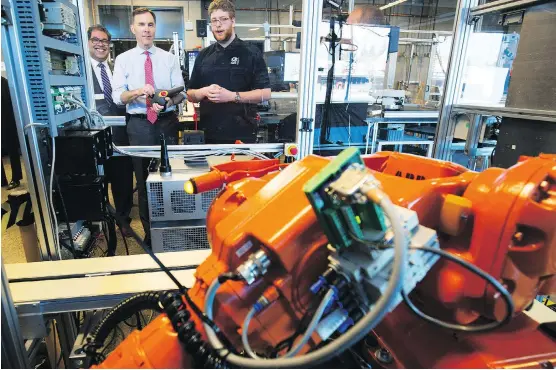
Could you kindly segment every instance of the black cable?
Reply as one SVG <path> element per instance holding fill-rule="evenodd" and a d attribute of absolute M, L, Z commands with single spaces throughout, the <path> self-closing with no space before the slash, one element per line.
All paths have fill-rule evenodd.
<path fill-rule="evenodd" d="M 54 361 L 56 361 L 57 343 L 57 337 L 56 333 L 57 329 L 56 326 L 56 322 L 54 319 L 52 322 L 53 332 L 54 350 Z M 56 363 L 55 365 L 57 365 Z M 57 369 L 57 366 L 56 367 Z"/>
<path fill-rule="evenodd" d="M 158 258 L 146 244 L 143 240 L 133 229 L 129 228 L 132 236 L 142 248 L 158 265 L 174 283 L 177 286 L 180 293 L 184 294 L 187 290 L 175 277 L 168 269 Z M 120 225 L 124 225 L 129 226 L 129 224 L 120 218 L 116 213 L 115 209 L 109 204 L 107 204 L 107 209 L 111 215 L 119 221 Z"/>
<path fill-rule="evenodd" d="M 414 314 L 427 321 L 447 329 L 468 332 L 482 332 L 494 330 L 506 324 L 511 320 L 514 310 L 514 305 L 511 295 L 505 287 L 492 276 L 473 264 L 457 256 L 443 250 L 424 246 L 410 246 L 409 248 L 436 254 L 453 262 L 481 277 L 494 287 L 500 294 L 506 304 L 506 315 L 502 321 L 494 321 L 486 324 L 478 325 L 463 325 L 446 322 L 428 315 L 419 310 L 409 298 L 407 292 L 402 289 L 402 297 L 404 301 L 413 312 Z"/>
<path fill-rule="evenodd" d="M 439 326 L 447 329 L 468 332 L 482 332 L 494 330 L 506 324 L 510 321 L 514 311 L 514 305 L 511 295 L 505 287 L 492 276 L 475 265 L 455 255 L 440 249 L 423 246 L 409 246 L 410 249 L 419 250 L 430 253 L 436 254 L 457 264 L 482 278 L 490 284 L 500 293 L 506 304 L 506 315 L 502 321 L 494 321 L 487 324 L 477 325 L 463 325 L 451 323 L 435 318 L 424 313 L 417 308 L 414 303 L 410 300 L 406 291 L 402 289 L 401 293 L 404 301 L 414 314 L 427 321 Z M 382 245 L 378 246 L 371 242 L 358 237 L 349 231 L 350 236 L 355 240 L 368 246 L 374 247 L 379 250 L 393 247 L 389 245 Z"/>
<path fill-rule="evenodd" d="M 65 204 L 56 174 L 54 172 L 52 181 L 55 182 L 58 193 L 61 203 L 64 217 L 68 231 L 70 242 L 71 248 L 66 247 L 70 252 L 74 258 L 78 257 L 74 243 L 68 218 L 67 208 L 66 208 Z M 47 145 L 48 149 L 52 154 L 53 157 L 55 154 L 53 150 L 52 143 L 51 141 L 47 141 Z M 60 235 L 55 236 L 60 242 Z M 50 198 L 50 202 L 54 202 L 54 200 Z"/>
<path fill-rule="evenodd" d="M 130 256 L 128 244 L 126 238 L 126 237 L 123 232 L 122 227 L 121 225 L 118 225 L 124 244 L 126 252 L 126 255 Z"/>
<path fill-rule="evenodd" d="M 174 283 L 178 288 L 179 292 L 184 296 L 188 304 L 193 310 L 199 318 L 213 329 L 217 334 L 221 334 L 221 332 L 216 324 L 206 316 L 206 314 L 193 302 L 188 293 L 188 289 L 182 285 L 164 264 L 156 256 L 137 233 L 130 227 L 128 227 L 132 236 L 142 248 L 149 255 Z M 112 216 L 122 225 L 129 226 L 128 220 L 123 220 L 118 214 L 117 216 L 115 209 L 109 204 L 107 204 L 107 209 Z M 226 338 L 224 342 L 230 343 Z"/>
<path fill-rule="evenodd" d="M 300 323 L 293 334 L 280 342 L 275 346 L 271 353 L 269 357 L 274 359 L 278 354 L 278 353 L 286 348 L 287 348 L 288 353 L 291 349 L 295 341 L 299 335 L 305 331 L 308 325 L 308 318 L 311 317 L 309 313 L 313 313 L 313 309 L 315 305 L 313 303 L 313 306 L 306 310 L 302 318 L 301 317 Z"/>
<path fill-rule="evenodd" d="M 138 330 L 142 330 L 143 328 L 140 318 L 140 316 L 139 312 L 136 312 L 135 314 L 137 322 L 137 326 Z"/>
<path fill-rule="evenodd" d="M 227 366 L 225 359 L 218 355 L 218 351 L 212 348 L 208 343 L 203 340 L 201 335 L 196 328 L 196 324 L 191 318 L 191 312 L 187 310 L 181 298 L 181 295 L 170 292 L 167 292 L 161 297 L 160 302 L 166 315 L 168 316 L 176 333 L 185 351 L 192 355 L 195 368 L 226 368 Z"/>
<path fill-rule="evenodd" d="M 74 259 L 77 255 L 77 250 L 74 243 L 70 224 L 66 206 L 56 174 L 54 174 L 54 178 L 53 181 L 55 182 L 56 186 L 62 207 L 62 209 L 69 237 L 71 248 L 72 253 L 74 257 Z"/>
<path fill-rule="evenodd" d="M 122 339 L 125 339 L 125 335 L 122 329 L 118 326 L 116 326 L 113 330 L 113 335 L 109 342 L 105 345 L 103 350 L 102 351 L 102 356 L 106 357 L 108 353 L 107 352 L 114 343 L 114 342 L 118 336 L 118 331 L 120 335 L 121 334 Z"/>
<path fill-rule="evenodd" d="M 103 361 L 104 355 L 104 350 L 100 352 L 98 350 L 102 348 L 106 349 L 105 343 L 110 334 L 115 328 L 119 328 L 119 324 L 133 316 L 137 312 L 146 309 L 150 309 L 162 312 L 160 304 L 160 294 L 156 292 L 147 292 L 137 294 L 124 300 L 118 304 L 108 312 L 90 333 L 83 348 L 84 352 L 91 357 L 94 363 L 99 363 Z"/>
<path fill-rule="evenodd" d="M 66 244 L 66 243 L 61 240 L 60 241 L 60 245 L 70 252 L 74 258 L 75 259 L 77 259 L 78 258 L 76 254 L 73 250 L 71 246 Z"/>

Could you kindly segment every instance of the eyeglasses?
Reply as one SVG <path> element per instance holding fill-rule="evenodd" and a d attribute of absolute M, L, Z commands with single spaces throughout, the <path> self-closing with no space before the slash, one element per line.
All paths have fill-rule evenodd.
<path fill-rule="evenodd" d="M 231 19 L 228 17 L 222 17 L 219 19 L 211 19 L 210 23 L 212 24 L 210 25 L 217 25 L 218 23 L 222 24 L 226 23 Z"/>
<path fill-rule="evenodd" d="M 110 40 L 106 39 L 91 38 L 90 40 L 94 45 L 97 44 L 108 45 L 110 44 Z"/>

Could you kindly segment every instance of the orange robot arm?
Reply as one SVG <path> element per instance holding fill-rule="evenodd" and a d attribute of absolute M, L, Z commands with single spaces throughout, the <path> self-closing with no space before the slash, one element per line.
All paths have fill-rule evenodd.
<path fill-rule="evenodd" d="M 282 169 L 276 162 L 255 161 L 234 163 L 232 168 L 222 166 L 194 181 L 199 191 L 227 184 L 214 201 L 207 216 L 207 232 L 213 253 L 197 268 L 195 285 L 188 291 L 192 300 L 199 308 L 204 306 L 208 287 L 221 275 L 241 268 L 268 269 L 256 279 L 224 282 L 214 299 L 214 321 L 236 349 L 242 348 L 242 334 L 244 319 L 260 298 L 271 290 L 277 292 L 264 310 L 254 317 L 248 331 L 252 346 L 264 354 L 295 333 L 304 315 L 323 298 L 312 290 L 330 268 L 329 241 L 303 189 L 306 183 L 321 173 L 331 160 L 327 158 L 309 156 Z M 481 173 L 471 172 L 460 166 L 440 161 L 396 153 L 379 153 L 362 159 L 393 203 L 416 214 L 420 225 L 436 232 L 441 249 L 472 263 L 504 284 L 515 304 L 515 312 L 520 312 L 539 294 L 556 292 L 556 156 L 542 156 L 528 159 L 509 169 L 491 168 Z M 188 326 L 195 345 L 188 344 L 189 335 L 179 339 L 180 326 L 163 315 L 142 331 L 129 337 L 106 360 L 100 367 L 184 367 L 198 361 L 221 365 L 218 356 L 207 343 L 201 320 L 181 302 Z M 425 298 L 422 309 L 430 314 L 445 311 L 450 313 L 453 321 L 463 324 L 471 323 L 480 317 L 501 321 L 507 313 L 500 296 L 483 280 L 452 262 L 442 260 L 434 265 L 416 289 L 416 293 Z M 315 333 L 301 353 L 307 352 L 323 339 Z M 268 257 L 270 268 L 253 258 L 260 250 Z"/>

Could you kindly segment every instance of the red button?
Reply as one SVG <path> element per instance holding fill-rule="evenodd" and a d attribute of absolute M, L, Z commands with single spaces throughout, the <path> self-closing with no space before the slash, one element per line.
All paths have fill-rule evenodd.
<path fill-rule="evenodd" d="M 295 154 L 296 156 L 298 152 L 298 148 L 296 147 L 291 147 L 289 151 L 290 151 L 290 154 L 295 156 Z"/>

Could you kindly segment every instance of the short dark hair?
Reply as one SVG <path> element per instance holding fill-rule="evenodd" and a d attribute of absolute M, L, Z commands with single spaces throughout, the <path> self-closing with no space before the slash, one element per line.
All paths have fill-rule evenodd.
<path fill-rule="evenodd" d="M 87 35 L 89 40 L 91 39 L 92 32 L 95 31 L 95 30 L 105 32 L 103 33 L 107 34 L 109 42 L 111 39 L 111 35 L 107 28 L 100 24 L 96 24 L 91 26 L 90 26 L 87 31 Z"/>
<path fill-rule="evenodd" d="M 209 6 L 208 10 L 209 18 L 212 13 L 213 12 L 217 10 L 221 10 L 225 12 L 228 12 L 231 18 L 235 18 L 235 6 L 231 1 L 227 0 L 213 0 Z"/>
<path fill-rule="evenodd" d="M 144 7 L 140 7 L 142 8 L 137 8 L 133 10 L 132 15 L 131 23 L 133 23 L 135 16 L 138 15 L 146 13 L 150 13 L 151 14 L 153 18 L 155 23 L 156 23 L 156 16 L 154 12 L 148 8 Z"/>

